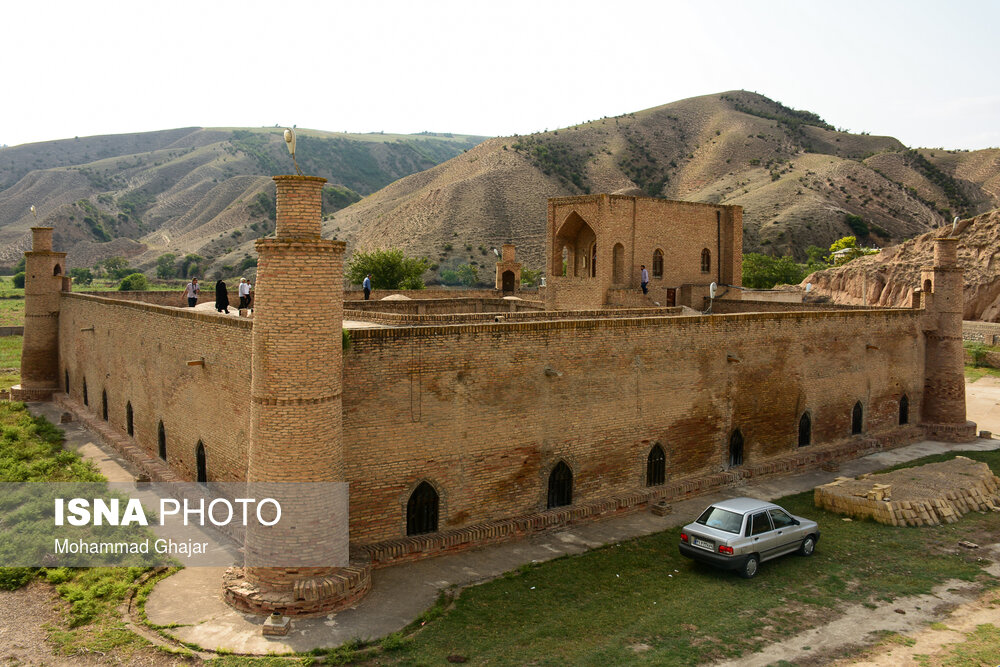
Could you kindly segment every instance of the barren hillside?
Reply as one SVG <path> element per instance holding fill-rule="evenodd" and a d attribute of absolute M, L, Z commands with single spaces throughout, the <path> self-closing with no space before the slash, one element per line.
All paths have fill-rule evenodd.
<path fill-rule="evenodd" d="M 200 267 L 238 265 L 252 247 L 252 240 L 272 230 L 273 186 L 269 176 L 294 171 L 279 129 L 188 128 L 156 132 L 79 138 L 22 145 L 0 150 L 0 265 L 13 265 L 30 243 L 29 226 L 53 225 L 55 247 L 68 252 L 69 266 L 88 266 L 109 256 L 126 256 L 134 266 L 150 267 L 162 253 L 197 254 L 205 258 Z M 305 172 L 326 177 L 330 182 L 324 191 L 324 210 L 331 213 L 408 174 L 424 170 L 475 146 L 482 137 L 442 135 L 352 135 L 299 129 L 297 158 Z M 36 206 L 37 218 L 30 216 L 31 205 Z"/>
<path fill-rule="evenodd" d="M 804 258 L 808 245 L 827 246 L 841 236 L 856 234 L 867 245 L 888 246 L 940 226 L 956 214 L 969 215 L 1000 206 L 1000 149 L 971 152 L 910 150 L 893 138 L 839 132 L 812 113 L 792 110 L 755 93 L 737 91 L 679 101 L 656 108 L 539 134 L 492 139 L 430 170 L 400 180 L 336 214 L 326 230 L 356 248 L 403 247 L 411 254 L 426 256 L 441 267 L 473 261 L 488 269 L 492 261 L 485 251 L 509 240 L 518 244 L 520 257 L 531 269 L 542 267 L 546 197 L 638 189 L 650 195 L 744 206 L 745 250 Z"/>
<path fill-rule="evenodd" d="M 953 233 L 951 224 L 898 245 L 887 248 L 878 254 L 858 258 L 843 266 L 814 273 L 805 279 L 801 286 L 812 282 L 811 294 L 830 297 L 836 303 L 905 307 L 909 305 L 912 290 L 919 285 L 921 268 L 933 265 L 933 240 L 935 236 Z M 964 319 L 1000 322 L 1000 209 L 970 219 L 960 220 L 955 229 L 955 235 L 959 237 L 958 258 L 965 271 Z"/>

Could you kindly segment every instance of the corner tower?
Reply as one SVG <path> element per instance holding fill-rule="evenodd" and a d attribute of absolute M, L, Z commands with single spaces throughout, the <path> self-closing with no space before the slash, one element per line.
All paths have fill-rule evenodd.
<path fill-rule="evenodd" d="M 33 227 L 32 232 L 32 250 L 25 253 L 26 262 L 25 275 L 25 320 L 21 364 L 21 384 L 12 388 L 12 396 L 15 400 L 28 401 L 49 400 L 54 392 L 59 391 L 59 378 L 58 339 L 60 304 L 60 293 L 64 288 L 64 270 L 66 253 L 53 252 L 52 227 Z"/>
<path fill-rule="evenodd" d="M 370 588 L 370 567 L 348 564 L 347 504 L 342 437 L 342 324 L 343 308 L 342 265 L 345 242 L 321 239 L 321 195 L 324 178 L 304 176 L 274 176 L 277 188 L 276 237 L 260 239 L 255 243 L 259 255 L 252 340 L 251 419 L 247 482 L 260 483 L 298 507 L 293 518 L 271 527 L 247 527 L 245 567 L 228 571 L 224 583 L 226 601 L 241 611 L 260 614 L 276 612 L 289 615 L 321 614 L 353 602 Z M 309 567 L 274 567 L 269 554 L 300 556 Z M 314 491 L 339 486 L 344 486 L 342 497 Z"/>
<path fill-rule="evenodd" d="M 925 362 L 922 419 L 928 438 L 950 442 L 966 442 L 974 439 L 976 425 L 966 419 L 964 356 L 962 340 L 963 290 L 963 271 L 957 262 L 958 239 L 953 237 L 940 237 L 935 239 L 934 266 L 923 269 L 922 275 L 925 309 L 924 333 L 925 339 Z"/>

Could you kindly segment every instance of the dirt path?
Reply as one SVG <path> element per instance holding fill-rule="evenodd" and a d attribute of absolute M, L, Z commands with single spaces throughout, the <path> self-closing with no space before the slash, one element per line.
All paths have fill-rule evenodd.
<path fill-rule="evenodd" d="M 58 665 L 81 664 L 66 658 L 56 658 L 46 640 L 47 633 L 42 627 L 48 624 L 59 624 L 62 615 L 60 610 L 63 605 L 54 594 L 52 587 L 37 581 L 17 591 L 0 591 L 0 665 Z"/>

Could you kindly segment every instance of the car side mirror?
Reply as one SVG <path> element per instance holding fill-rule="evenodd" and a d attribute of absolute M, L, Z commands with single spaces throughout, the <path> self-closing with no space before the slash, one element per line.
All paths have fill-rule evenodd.
<path fill-rule="evenodd" d="M 795 525 L 800 525 L 800 521 L 796 519 L 793 519 L 794 526 Z"/>

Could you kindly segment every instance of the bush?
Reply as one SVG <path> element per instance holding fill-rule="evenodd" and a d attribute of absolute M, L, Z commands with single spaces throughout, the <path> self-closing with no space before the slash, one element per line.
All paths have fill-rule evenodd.
<path fill-rule="evenodd" d="M 27 567 L 0 567 L 0 590 L 16 590 L 27 584 L 34 576 L 36 569 Z"/>
<path fill-rule="evenodd" d="M 119 291 L 145 291 L 149 289 L 149 282 L 145 275 L 141 273 L 134 273 L 123 278 L 118 288 Z"/>
<path fill-rule="evenodd" d="M 973 362 L 973 366 L 978 368 L 982 366 L 988 352 L 988 347 L 981 342 L 973 342 L 969 341 L 964 343 L 965 348 Z"/>
<path fill-rule="evenodd" d="M 21 271 L 21 272 L 15 274 L 12 279 L 13 285 L 16 288 L 24 288 L 25 284 L 25 272 Z"/>

